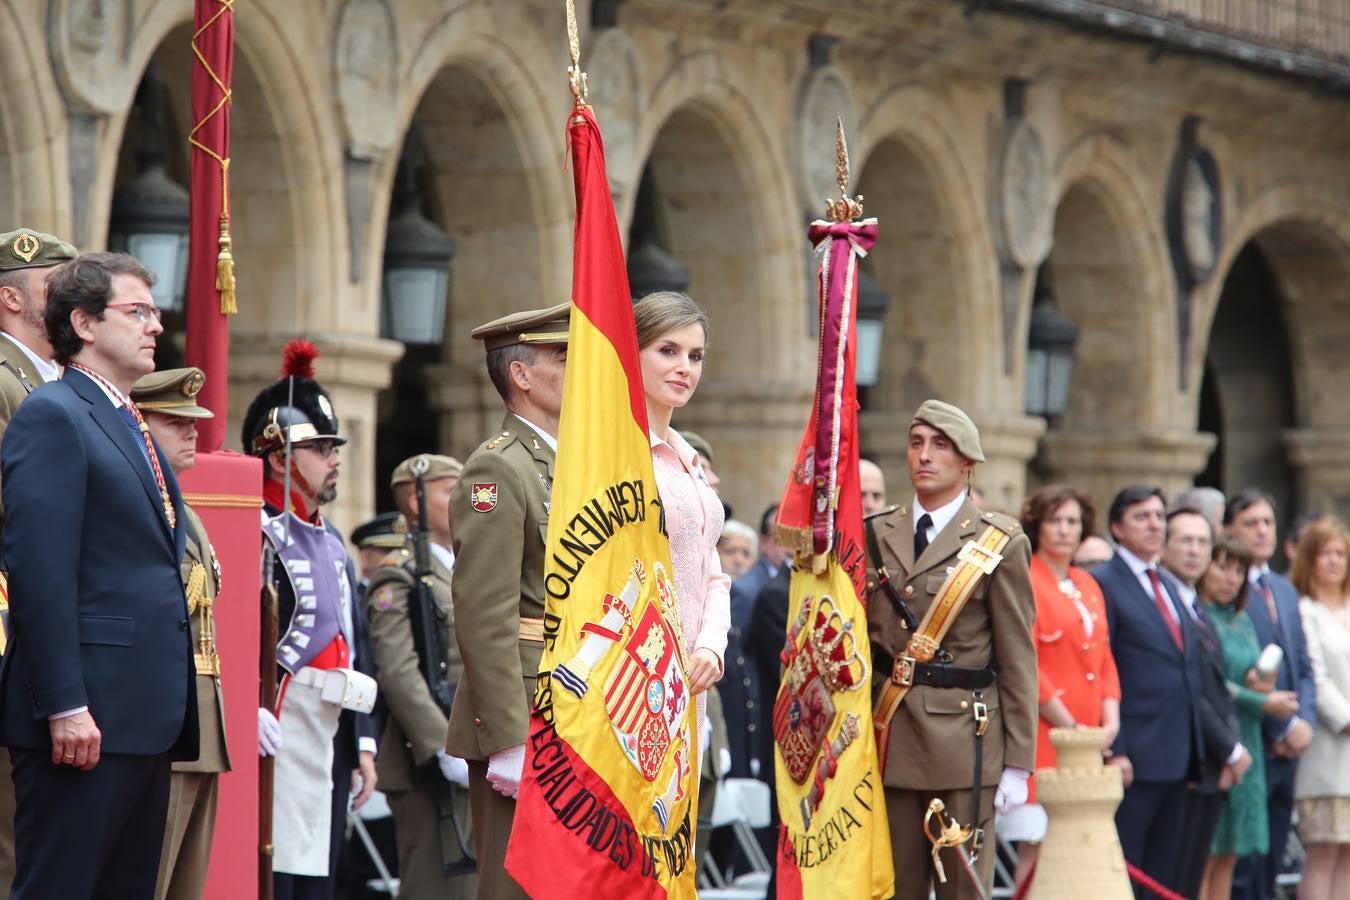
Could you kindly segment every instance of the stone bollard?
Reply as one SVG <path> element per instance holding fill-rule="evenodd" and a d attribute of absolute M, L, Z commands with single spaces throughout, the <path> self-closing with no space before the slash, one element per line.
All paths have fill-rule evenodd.
<path fill-rule="evenodd" d="M 1036 900 L 1079 900 L 1088 896 L 1094 900 L 1131 900 L 1133 895 L 1113 817 L 1124 793 L 1119 770 L 1104 766 L 1101 756 L 1105 733 L 1101 728 L 1077 729 L 1054 729 L 1049 733 L 1057 755 L 1057 768 L 1036 771 L 1037 799 L 1045 808 L 1049 825 L 1029 895 Z"/>

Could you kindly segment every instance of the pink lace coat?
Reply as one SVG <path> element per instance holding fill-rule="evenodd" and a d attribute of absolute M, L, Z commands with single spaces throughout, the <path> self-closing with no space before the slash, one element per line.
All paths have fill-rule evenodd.
<path fill-rule="evenodd" d="M 730 577 L 723 573 L 716 547 L 724 522 L 724 512 L 717 495 L 708 484 L 695 452 L 674 429 L 668 429 L 666 441 L 651 438 L 655 477 L 664 508 L 685 648 L 688 654 L 699 648 L 709 649 L 717 656 L 720 667 L 725 652 L 730 621 Z M 698 720 L 702 730 L 706 709 L 706 693 L 698 696 Z"/>

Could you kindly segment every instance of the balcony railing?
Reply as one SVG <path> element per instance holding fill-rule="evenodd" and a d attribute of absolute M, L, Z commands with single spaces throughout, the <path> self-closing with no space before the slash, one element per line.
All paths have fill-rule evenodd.
<path fill-rule="evenodd" d="M 1200 52 L 1227 57 L 1241 62 L 1350 86 L 1350 3 L 1345 0 L 993 0 L 998 5 L 1032 11 Z"/>

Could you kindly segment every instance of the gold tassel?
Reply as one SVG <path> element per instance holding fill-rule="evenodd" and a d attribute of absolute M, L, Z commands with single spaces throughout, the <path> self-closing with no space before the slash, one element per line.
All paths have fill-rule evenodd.
<path fill-rule="evenodd" d="M 222 216 L 220 222 L 219 251 L 217 265 L 216 287 L 220 294 L 220 310 L 222 315 L 232 315 L 237 313 L 236 285 L 232 252 L 232 240 L 229 228 L 229 220 L 227 216 Z"/>

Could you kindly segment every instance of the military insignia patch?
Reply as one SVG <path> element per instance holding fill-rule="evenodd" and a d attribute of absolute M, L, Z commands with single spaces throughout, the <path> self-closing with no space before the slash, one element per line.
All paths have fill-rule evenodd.
<path fill-rule="evenodd" d="M 393 604 L 394 597 L 392 585 L 384 585 L 377 589 L 372 596 L 372 606 L 377 610 L 388 610 Z"/>
<path fill-rule="evenodd" d="M 26 263 L 30 263 L 37 255 L 42 247 L 41 241 L 34 235 L 28 232 L 24 232 L 15 238 L 11 246 L 12 252 Z"/>
<path fill-rule="evenodd" d="M 496 507 L 498 499 L 498 486 L 496 482 L 473 483 L 471 487 L 471 506 L 475 511 L 484 513 L 492 511 Z"/>

